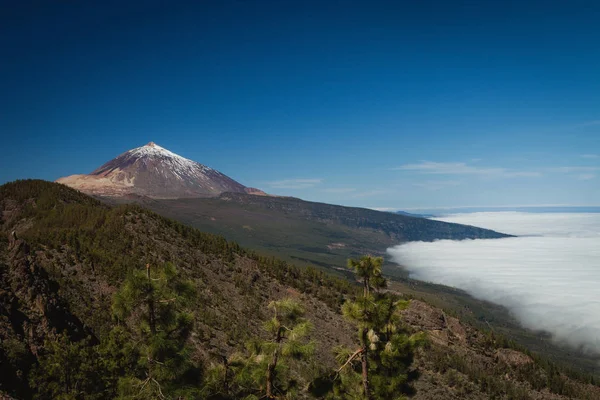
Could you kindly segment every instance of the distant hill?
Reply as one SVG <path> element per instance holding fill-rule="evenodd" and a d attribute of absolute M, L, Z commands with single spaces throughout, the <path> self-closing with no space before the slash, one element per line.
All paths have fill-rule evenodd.
<path fill-rule="evenodd" d="M 263 256 L 217 236 L 200 232 L 135 205 L 109 206 L 62 185 L 39 181 L 20 181 L 0 186 L 0 397 L 5 393 L 18 399 L 32 399 L 36 393 L 29 376 L 40 356 L 46 351 L 45 340 L 53 341 L 62 331 L 74 342 L 90 337 L 89 345 L 104 339 L 114 322 L 109 312 L 113 293 L 130 271 L 144 269 L 145 264 L 174 263 L 184 276 L 192 281 L 197 294 L 193 301 L 195 328 L 190 342 L 196 359 L 207 365 L 243 347 L 247 339 L 261 334 L 261 325 L 270 317 L 266 305 L 272 300 L 292 296 L 301 301 L 315 327 L 314 339 L 317 344 L 316 364 L 295 370 L 296 376 L 308 380 L 314 368 L 334 368 L 335 364 L 331 349 L 339 344 L 356 345 L 356 332 L 340 316 L 340 304 L 355 294 L 358 288 L 350 282 L 310 268 L 300 268 L 275 258 Z M 482 332 L 451 315 L 422 301 L 414 300 L 402 317 L 410 330 L 427 332 L 430 346 L 418 354 L 415 365 L 419 373 L 414 400 L 514 398 L 528 399 L 600 398 L 600 388 L 588 383 L 589 377 L 574 374 L 543 358 L 533 355 L 495 334 Z M 438 299 L 449 306 L 460 299 L 458 291 L 445 290 Z M 81 392 L 77 398 L 108 398 L 109 394 Z"/>
<path fill-rule="evenodd" d="M 410 241 L 430 241 L 442 239 L 502 238 L 508 235 L 480 228 L 361 208 L 347 207 L 306 201 L 291 197 L 255 196 L 242 193 L 224 193 L 217 198 L 196 198 L 161 200 L 145 198 L 120 199 L 121 202 L 137 202 L 164 216 L 175 219 L 205 231 L 222 235 L 243 245 L 263 251 L 292 261 L 326 267 L 344 267 L 347 258 L 366 253 L 384 255 L 387 247 Z"/>
<path fill-rule="evenodd" d="M 213 197 L 225 192 L 251 193 L 255 195 L 266 195 L 258 189 L 247 187 L 232 179 L 218 171 L 194 161 L 182 157 L 150 141 L 147 145 L 130 150 L 109 161 L 88 175 L 73 175 L 58 179 L 57 182 L 67 185 L 88 194 L 111 197 L 125 197 L 133 195 L 138 195 L 156 198 Z"/>

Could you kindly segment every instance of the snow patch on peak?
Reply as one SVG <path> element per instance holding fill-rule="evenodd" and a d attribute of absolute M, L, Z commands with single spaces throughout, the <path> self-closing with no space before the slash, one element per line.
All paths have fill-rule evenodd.
<path fill-rule="evenodd" d="M 211 168 L 181 156 L 162 147 L 153 142 L 147 143 L 147 145 L 130 150 L 124 154 L 127 159 L 132 158 L 140 159 L 157 158 L 163 162 L 168 164 L 173 173 L 181 180 L 192 177 L 193 178 L 202 178 L 208 172 L 216 172 Z"/>
<path fill-rule="evenodd" d="M 153 142 L 149 142 L 147 145 L 129 150 L 126 154 L 140 157 L 147 156 L 153 156 L 174 157 L 178 157 L 184 159 L 186 159 L 160 146 Z"/>

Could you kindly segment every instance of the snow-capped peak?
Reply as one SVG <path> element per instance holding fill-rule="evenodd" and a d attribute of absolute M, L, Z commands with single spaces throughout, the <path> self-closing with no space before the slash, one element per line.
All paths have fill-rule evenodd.
<path fill-rule="evenodd" d="M 160 146 L 153 142 L 147 143 L 147 145 L 130 150 L 124 154 L 127 158 L 131 157 L 140 158 L 159 158 L 169 163 L 177 175 L 193 175 L 199 171 L 203 172 L 213 171 L 213 169 L 211 168 L 176 154 Z"/>
<path fill-rule="evenodd" d="M 71 185 L 87 189 L 91 193 L 103 195 L 117 195 L 123 193 L 134 193 L 156 198 L 201 197 L 213 197 L 225 192 L 234 192 L 245 193 L 247 188 L 218 171 L 169 151 L 153 142 L 145 145 L 125 152 L 101 166 L 90 174 L 82 177 L 76 176 L 68 181 Z"/>
<path fill-rule="evenodd" d="M 144 146 L 130 150 L 124 154 L 126 158 L 147 159 L 161 159 L 161 161 L 167 163 L 172 172 L 180 179 L 192 178 L 196 178 L 209 172 L 217 172 L 211 168 L 181 156 L 162 147 L 153 142 L 150 142 Z"/>
<path fill-rule="evenodd" d="M 139 157 L 150 156 L 160 156 L 165 157 L 180 158 L 188 161 L 193 162 L 193 161 L 186 159 L 160 146 L 153 142 L 150 142 L 144 146 L 143 146 L 127 151 L 126 154 Z"/>

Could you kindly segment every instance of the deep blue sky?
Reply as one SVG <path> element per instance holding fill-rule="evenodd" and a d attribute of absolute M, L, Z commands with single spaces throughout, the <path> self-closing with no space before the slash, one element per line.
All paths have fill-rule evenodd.
<path fill-rule="evenodd" d="M 0 182 L 31 177 L 53 180 L 66 175 L 89 172 L 125 150 L 153 141 L 183 156 L 216 168 L 242 183 L 274 193 L 341 204 L 386 208 L 414 208 L 556 204 L 600 206 L 600 1 L 361 1 L 106 1 L 0 1 L 0 129 L 1 137 Z"/>

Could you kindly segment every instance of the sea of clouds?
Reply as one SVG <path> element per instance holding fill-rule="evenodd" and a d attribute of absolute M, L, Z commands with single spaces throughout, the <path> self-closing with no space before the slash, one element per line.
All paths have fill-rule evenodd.
<path fill-rule="evenodd" d="M 551 332 L 555 339 L 590 352 L 600 354 L 600 213 L 574 214 L 540 214 L 516 212 L 482 212 L 484 213 L 457 214 L 435 219 L 487 228 L 502 232 L 521 236 L 515 238 L 454 241 L 444 240 L 429 243 L 413 242 L 389 248 L 388 253 L 395 262 L 408 270 L 413 278 L 463 289 L 472 295 L 507 307 L 526 328 Z"/>

